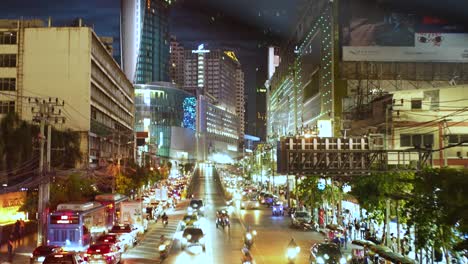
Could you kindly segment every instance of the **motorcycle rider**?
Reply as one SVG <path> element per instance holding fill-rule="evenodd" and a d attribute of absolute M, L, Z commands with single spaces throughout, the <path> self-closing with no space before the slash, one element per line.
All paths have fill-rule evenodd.
<path fill-rule="evenodd" d="M 291 239 L 288 245 L 288 248 L 296 248 L 297 247 L 297 243 L 296 243 L 294 238 L 291 238 Z"/>
<path fill-rule="evenodd" d="M 246 247 L 245 246 L 242 250 L 242 255 L 243 253 L 242 259 L 242 263 L 251 263 L 253 262 L 253 258 L 248 248 Z"/>
<path fill-rule="evenodd" d="M 162 218 L 163 222 L 163 225 L 167 225 L 168 221 L 168 215 L 167 217 L 166 212 L 164 212 L 161 218 Z"/>

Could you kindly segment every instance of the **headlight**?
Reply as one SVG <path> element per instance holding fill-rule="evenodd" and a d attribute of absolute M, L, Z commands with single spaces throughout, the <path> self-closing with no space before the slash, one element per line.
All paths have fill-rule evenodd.
<path fill-rule="evenodd" d="M 287 251 L 287 257 L 292 259 L 296 257 L 298 253 L 296 249 L 294 248 L 288 248 Z"/>
<path fill-rule="evenodd" d="M 183 237 L 181 240 L 182 244 L 186 244 L 187 243 L 187 239 Z"/>
<path fill-rule="evenodd" d="M 324 259 L 327 260 L 329 259 L 329 255 L 328 254 L 324 254 Z"/>
<path fill-rule="evenodd" d="M 347 262 L 345 258 L 343 257 L 341 258 L 340 259 L 340 264 L 346 264 Z"/>
<path fill-rule="evenodd" d="M 257 234 L 256 230 L 252 230 L 254 231 L 252 232 L 255 237 Z"/>
<path fill-rule="evenodd" d="M 38 263 L 39 262 L 43 262 L 45 259 L 45 257 L 43 256 L 41 256 L 37 258 Z"/>
<path fill-rule="evenodd" d="M 273 211 L 276 211 L 276 208 L 273 208 Z"/>
<path fill-rule="evenodd" d="M 166 249 L 166 245 L 162 244 L 163 245 L 160 245 L 158 249 L 160 250 L 158 251 L 164 251 Z"/>
<path fill-rule="evenodd" d="M 321 257 L 317 257 L 316 259 L 316 263 L 319 264 L 324 264 L 325 262 L 323 258 Z"/>
<path fill-rule="evenodd" d="M 250 233 L 246 234 L 246 236 L 247 240 L 251 240 L 252 239 L 252 235 Z"/>

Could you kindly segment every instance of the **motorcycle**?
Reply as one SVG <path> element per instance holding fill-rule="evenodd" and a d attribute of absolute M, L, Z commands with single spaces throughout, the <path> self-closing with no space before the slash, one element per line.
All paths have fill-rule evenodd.
<path fill-rule="evenodd" d="M 300 251 L 300 247 L 296 246 L 297 247 L 288 247 L 286 252 L 286 256 L 288 263 L 292 264 L 296 262 L 295 261 Z"/>
<path fill-rule="evenodd" d="M 284 210 L 282 204 L 278 203 L 272 206 L 272 215 L 275 216 L 284 216 Z"/>
<path fill-rule="evenodd" d="M 168 253 L 168 247 L 167 243 L 164 242 L 160 244 L 158 248 L 159 252 L 160 258 L 161 261 L 165 259 L 166 257 L 167 259 Z"/>
<path fill-rule="evenodd" d="M 244 237 L 244 243 L 246 247 L 250 250 L 253 245 L 254 241 L 254 237 L 255 237 L 257 233 L 254 229 L 252 232 L 247 232 Z"/>
<path fill-rule="evenodd" d="M 216 223 L 216 227 L 217 229 L 220 224 L 223 228 L 224 229 L 227 225 L 227 227 L 231 227 L 230 226 L 229 218 L 225 216 L 221 216 L 217 218 Z"/>

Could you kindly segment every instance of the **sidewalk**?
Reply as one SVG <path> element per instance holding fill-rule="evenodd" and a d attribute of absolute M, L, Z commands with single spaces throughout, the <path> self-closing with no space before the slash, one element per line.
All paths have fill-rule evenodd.
<path fill-rule="evenodd" d="M 36 234 L 29 234 L 23 238 L 15 241 L 14 248 L 13 253 L 14 251 L 12 262 L 9 263 L 7 243 L 0 245 L 0 264 L 8 263 L 23 264 L 28 264 L 30 255 L 37 245 L 36 240 Z"/>

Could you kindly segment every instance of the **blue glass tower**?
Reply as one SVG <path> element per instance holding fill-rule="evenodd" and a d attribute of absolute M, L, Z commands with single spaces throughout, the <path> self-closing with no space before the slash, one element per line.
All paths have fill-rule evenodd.
<path fill-rule="evenodd" d="M 168 28 L 169 7 L 173 1 L 169 0 L 122 0 L 121 31 L 122 47 L 122 65 L 127 76 L 134 84 L 143 84 L 160 81 L 169 81 L 169 54 L 170 42 Z"/>

